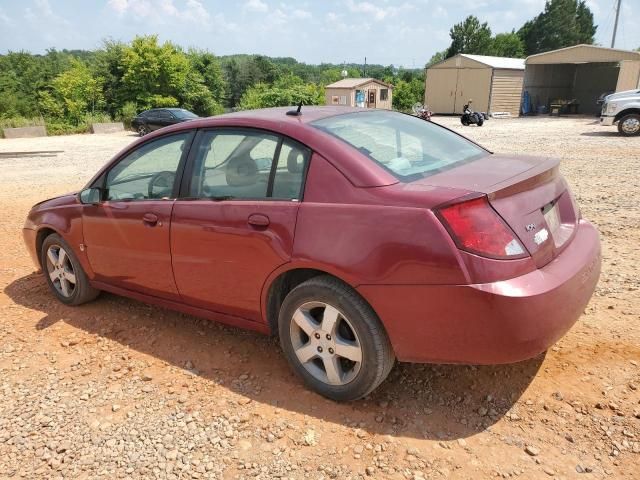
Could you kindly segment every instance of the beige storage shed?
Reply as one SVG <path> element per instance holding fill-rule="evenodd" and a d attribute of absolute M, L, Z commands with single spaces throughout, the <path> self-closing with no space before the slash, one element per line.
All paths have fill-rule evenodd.
<path fill-rule="evenodd" d="M 464 54 L 459 54 L 426 68 L 425 80 L 425 103 L 434 113 L 445 114 L 462 114 L 463 106 L 469 99 L 473 100 L 472 108 L 477 111 L 492 113 L 506 113 L 513 116 L 519 115 L 525 64 L 523 59 Z"/>
<path fill-rule="evenodd" d="M 601 107 L 597 100 L 604 94 L 640 88 L 640 52 L 629 51 L 588 45 L 577 45 L 527 57 L 524 81 L 524 89 L 529 95 L 532 111 L 549 111 L 550 104 L 559 101 L 570 101 L 577 104 L 577 113 L 598 114 Z"/>
<path fill-rule="evenodd" d="M 341 105 L 354 107 L 392 109 L 392 94 L 393 86 L 379 80 L 372 78 L 346 78 L 328 85 L 325 88 L 325 99 L 326 105 Z"/>

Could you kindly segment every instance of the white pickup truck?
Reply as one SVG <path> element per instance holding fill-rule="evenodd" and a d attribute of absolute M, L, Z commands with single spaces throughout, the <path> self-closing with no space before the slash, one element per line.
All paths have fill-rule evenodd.
<path fill-rule="evenodd" d="M 616 123 L 618 130 L 622 135 L 629 136 L 640 135 L 640 89 L 637 89 L 615 93 L 607 96 L 603 104 L 600 121 L 600 125 L 610 126 Z"/>

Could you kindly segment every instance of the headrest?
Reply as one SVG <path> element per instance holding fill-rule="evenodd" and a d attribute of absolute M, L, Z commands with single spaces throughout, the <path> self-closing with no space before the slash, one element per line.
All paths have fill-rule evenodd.
<path fill-rule="evenodd" d="M 245 186 L 257 184 L 258 169 L 255 161 L 248 155 L 245 155 L 236 157 L 230 160 L 225 170 L 227 184 L 230 186 Z"/>
<path fill-rule="evenodd" d="M 304 155 L 299 149 L 293 148 L 289 153 L 287 159 L 287 168 L 290 173 L 302 173 L 304 166 Z"/>

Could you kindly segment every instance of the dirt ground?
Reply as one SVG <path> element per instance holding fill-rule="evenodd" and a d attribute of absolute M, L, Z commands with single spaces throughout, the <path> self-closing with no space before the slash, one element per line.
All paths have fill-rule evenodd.
<path fill-rule="evenodd" d="M 21 228 L 29 207 L 37 201 L 81 187 L 104 162 L 135 138 L 131 134 L 88 135 L 0 141 L 0 478 L 172 478 L 413 479 L 556 478 L 561 479 L 640 478 L 640 262 L 640 138 L 623 138 L 589 118 L 491 120 L 482 127 L 462 127 L 454 117 L 437 119 L 497 152 L 558 156 L 584 215 L 598 226 L 602 236 L 603 269 L 597 292 L 575 327 L 543 356 L 514 365 L 491 367 L 399 364 L 372 397 L 349 404 L 336 404 L 305 390 L 284 361 L 275 340 L 106 294 L 90 304 L 72 309 L 54 301 L 42 276 L 36 274 L 22 243 Z M 6 152 L 55 151 L 51 156 L 7 156 Z"/>

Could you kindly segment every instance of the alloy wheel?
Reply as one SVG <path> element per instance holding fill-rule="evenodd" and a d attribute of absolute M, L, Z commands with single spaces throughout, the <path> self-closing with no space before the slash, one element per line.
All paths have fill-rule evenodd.
<path fill-rule="evenodd" d="M 66 298 L 71 297 L 75 291 L 76 287 L 76 278 L 73 266 L 67 253 L 60 245 L 51 245 L 47 251 L 47 271 L 52 283 L 59 294 Z"/>
<path fill-rule="evenodd" d="M 334 307 L 324 302 L 309 302 L 302 305 L 296 310 L 290 323 L 290 336 L 295 354 L 302 365 L 315 379 L 327 384 L 337 386 L 346 385 L 354 379 L 360 370 L 363 353 L 360 341 L 355 330 L 347 317 Z"/>
<path fill-rule="evenodd" d="M 640 131 L 640 119 L 633 117 L 624 120 L 621 127 L 625 134 L 634 134 Z"/>

